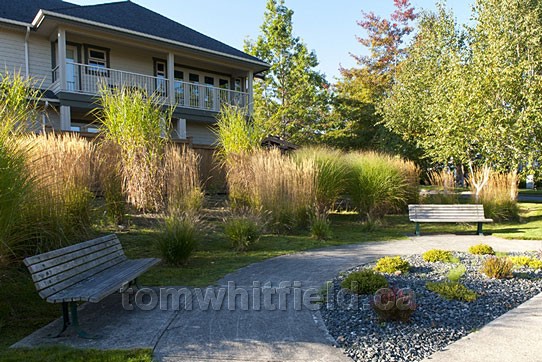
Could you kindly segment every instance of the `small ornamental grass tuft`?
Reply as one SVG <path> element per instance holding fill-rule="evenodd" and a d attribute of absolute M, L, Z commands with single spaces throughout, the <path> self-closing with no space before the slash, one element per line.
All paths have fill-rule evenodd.
<path fill-rule="evenodd" d="M 442 297 L 449 300 L 458 300 L 468 302 L 474 302 L 477 298 L 477 293 L 460 283 L 450 282 L 429 282 L 425 285 L 427 289 L 438 294 Z"/>
<path fill-rule="evenodd" d="M 224 231 L 234 248 L 238 251 L 246 251 L 250 246 L 258 241 L 261 236 L 263 227 L 260 218 L 256 215 L 245 214 L 233 216 L 225 220 Z"/>
<path fill-rule="evenodd" d="M 198 220 L 187 216 L 179 216 L 177 217 L 169 217 L 165 219 L 164 229 L 158 238 L 158 247 L 164 260 L 168 263 L 174 265 L 180 265 L 185 264 L 196 248 L 198 242 L 197 238 L 198 230 Z"/>
<path fill-rule="evenodd" d="M 495 253 L 494 249 L 490 246 L 486 244 L 477 244 L 479 245 L 474 245 L 468 248 L 469 253 L 476 255 L 495 255 Z"/>
<path fill-rule="evenodd" d="M 376 273 L 371 269 L 362 269 L 362 270 L 350 273 L 341 283 L 341 287 L 349 290 L 354 293 L 362 295 L 365 294 L 372 294 L 378 291 L 379 289 L 388 287 L 388 281 L 383 275 Z"/>
<path fill-rule="evenodd" d="M 327 240 L 332 237 L 331 224 L 325 215 L 318 215 L 311 218 L 310 227 L 311 237 L 317 240 Z"/>
<path fill-rule="evenodd" d="M 491 257 L 485 261 L 482 267 L 481 272 L 490 278 L 503 279 L 512 277 L 512 270 L 514 265 L 512 261 L 507 258 Z"/>
<path fill-rule="evenodd" d="M 432 249 L 422 254 L 424 261 L 435 263 L 433 262 L 448 262 L 448 263 L 453 261 L 453 255 L 451 251 L 444 250 L 438 249 Z"/>
<path fill-rule="evenodd" d="M 383 273 L 391 274 L 399 272 L 402 273 L 407 273 L 410 269 L 410 264 L 399 256 L 394 257 L 388 257 L 380 258 L 377 262 L 375 268 L 374 266 L 375 271 Z"/>

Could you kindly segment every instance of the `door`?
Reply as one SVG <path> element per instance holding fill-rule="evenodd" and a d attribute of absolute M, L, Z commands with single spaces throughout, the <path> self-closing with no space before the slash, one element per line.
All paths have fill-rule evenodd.
<path fill-rule="evenodd" d="M 78 90 L 78 70 L 76 65 L 78 57 L 77 51 L 77 47 L 68 45 L 66 48 L 66 82 L 68 91 L 74 91 Z"/>

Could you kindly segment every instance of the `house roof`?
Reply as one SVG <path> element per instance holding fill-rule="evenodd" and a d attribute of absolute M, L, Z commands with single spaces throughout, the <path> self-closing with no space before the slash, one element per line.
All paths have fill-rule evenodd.
<path fill-rule="evenodd" d="M 247 61 L 260 63 L 266 65 L 263 61 L 183 25 L 144 7 L 129 1 L 125 1 L 85 6 L 81 6 L 58 0 L 0 0 L 0 17 L 17 21 L 31 23 L 40 10 L 47 10 L 53 13 L 107 25 L 156 37 L 240 58 Z"/>
<path fill-rule="evenodd" d="M 8 19 L 25 23 L 30 24 L 40 9 L 49 10 L 53 10 L 68 7 L 78 6 L 67 2 L 59 0 L 2 0 L 0 3 L 0 18 Z"/>

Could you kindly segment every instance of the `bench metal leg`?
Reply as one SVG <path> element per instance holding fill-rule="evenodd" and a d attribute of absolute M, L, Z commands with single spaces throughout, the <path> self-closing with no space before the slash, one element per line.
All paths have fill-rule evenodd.
<path fill-rule="evenodd" d="M 416 236 L 420 236 L 420 227 L 419 223 L 415 223 L 415 234 Z"/>
<path fill-rule="evenodd" d="M 68 304 L 67 302 L 63 302 L 62 304 L 63 322 L 63 327 L 61 331 L 54 337 L 57 338 L 58 338 L 62 336 L 62 335 L 67 329 L 70 325 L 70 321 L 68 308 Z"/>
<path fill-rule="evenodd" d="M 86 332 L 80 328 L 78 317 L 77 304 L 76 302 L 62 302 L 63 322 L 63 327 L 62 329 L 55 338 L 60 338 L 69 327 L 73 327 L 79 337 L 87 339 L 98 339 L 102 336 L 95 335 L 91 335 Z M 71 322 L 70 319 L 70 314 L 71 316 Z"/>
<path fill-rule="evenodd" d="M 98 339 L 102 338 L 101 336 L 97 335 L 91 335 L 86 332 L 82 330 L 79 324 L 78 317 L 77 303 L 75 302 L 70 302 L 70 308 L 72 323 L 73 328 L 74 328 L 77 333 L 78 336 L 85 339 Z"/>
<path fill-rule="evenodd" d="M 482 227 L 483 223 L 479 222 L 477 228 L 477 234 L 481 236 L 483 236 L 484 235 L 482 229 Z"/>

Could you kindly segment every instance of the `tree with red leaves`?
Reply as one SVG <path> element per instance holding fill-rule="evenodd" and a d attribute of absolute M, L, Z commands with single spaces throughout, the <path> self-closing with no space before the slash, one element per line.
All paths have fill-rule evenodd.
<path fill-rule="evenodd" d="M 366 37 L 357 37 L 360 44 L 369 49 L 369 55 L 359 56 L 351 54 L 359 65 L 350 69 L 340 68 L 341 78 L 334 86 L 335 96 L 333 124 L 328 127 L 332 130 L 327 133 L 325 138 L 328 143 L 345 148 L 373 148 L 391 150 L 403 153 L 408 153 L 405 144 L 379 124 L 380 118 L 376 113 L 376 106 L 391 88 L 394 80 L 397 66 L 405 56 L 405 50 L 402 46 L 405 39 L 414 29 L 411 24 L 418 17 L 409 0 L 394 0 L 395 11 L 386 19 L 371 12 L 362 12 L 362 19 L 356 23 L 367 32 Z"/>

